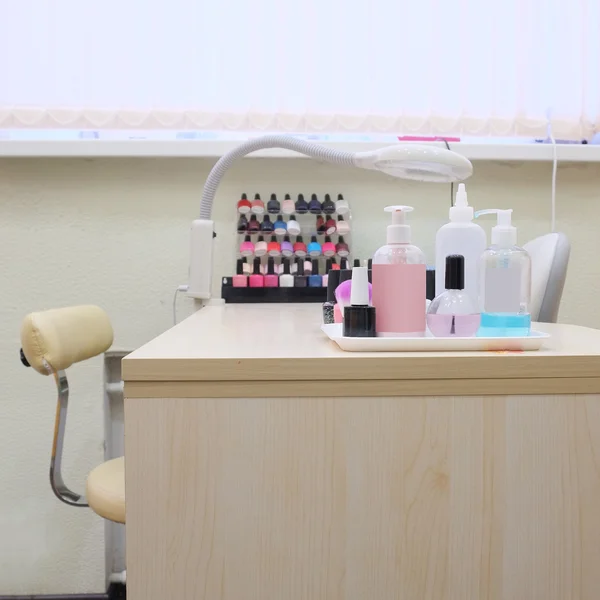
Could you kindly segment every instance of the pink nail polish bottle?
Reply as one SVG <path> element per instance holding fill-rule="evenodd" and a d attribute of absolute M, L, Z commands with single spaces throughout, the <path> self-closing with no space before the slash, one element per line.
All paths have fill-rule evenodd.
<path fill-rule="evenodd" d="M 236 274 L 233 278 L 233 287 L 239 288 L 248 286 L 248 277 L 244 273 L 244 266 L 243 259 L 238 259 L 237 261 Z"/>
<path fill-rule="evenodd" d="M 254 252 L 254 246 L 249 235 L 246 235 L 244 240 L 240 246 L 240 254 L 243 256 L 251 256 Z"/>
<path fill-rule="evenodd" d="M 345 220 L 344 220 L 343 216 L 339 215 L 338 220 L 336 226 L 337 233 L 340 235 L 345 235 L 349 233 L 350 229 L 349 222 Z"/>
<path fill-rule="evenodd" d="M 347 257 L 349 254 L 349 248 L 342 237 L 340 235 L 337 246 L 336 247 L 337 254 L 342 257 Z"/>
<path fill-rule="evenodd" d="M 333 218 L 329 217 L 326 222 L 325 227 L 325 232 L 327 235 L 331 235 L 335 233 L 337 228 L 336 223 L 336 222 Z"/>
<path fill-rule="evenodd" d="M 282 204 L 282 210 L 283 214 L 290 215 L 295 212 L 295 205 L 293 199 L 292 201 L 289 194 L 285 194 L 285 198 Z"/>
<path fill-rule="evenodd" d="M 269 257 L 267 267 L 267 273 L 264 277 L 264 287 L 273 288 L 279 286 L 279 276 L 275 273 L 275 269 L 274 258 Z"/>
<path fill-rule="evenodd" d="M 305 260 L 304 263 L 304 271 L 307 276 L 311 274 L 313 266 L 311 260 Z"/>
<path fill-rule="evenodd" d="M 264 236 L 259 236 L 256 244 L 254 248 L 254 252 L 257 257 L 259 257 L 264 256 L 267 252 L 267 244 L 264 240 Z"/>
<path fill-rule="evenodd" d="M 261 272 L 261 263 L 260 258 L 255 258 L 254 263 L 253 274 L 249 278 L 249 287 L 254 288 L 260 288 L 264 287 L 264 277 Z"/>
<path fill-rule="evenodd" d="M 264 203 L 261 199 L 260 194 L 256 193 L 254 198 L 251 209 L 252 213 L 261 215 L 263 214 L 265 210 Z"/>
<path fill-rule="evenodd" d="M 330 236 L 326 236 L 325 241 L 322 246 L 322 252 L 325 257 L 332 257 L 336 254 L 336 249 L 335 245 L 331 242 Z"/>

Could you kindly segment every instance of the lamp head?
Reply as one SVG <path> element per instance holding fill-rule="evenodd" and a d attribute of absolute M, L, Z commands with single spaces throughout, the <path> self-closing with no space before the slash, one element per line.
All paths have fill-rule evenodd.
<path fill-rule="evenodd" d="M 377 170 L 399 178 L 430 182 L 449 183 L 466 179 L 472 175 L 473 169 L 471 162 L 465 157 L 447 149 L 433 146 L 413 144 L 399 144 L 372 151 L 354 154 L 354 165 L 366 169 Z"/>

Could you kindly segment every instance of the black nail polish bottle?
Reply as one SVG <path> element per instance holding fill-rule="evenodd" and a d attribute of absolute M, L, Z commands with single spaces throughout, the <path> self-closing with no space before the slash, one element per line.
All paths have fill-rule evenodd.
<path fill-rule="evenodd" d="M 301 214 L 305 214 L 309 212 L 308 204 L 305 200 L 303 194 L 299 194 L 297 200 L 295 204 L 295 209 L 296 213 Z"/>
<path fill-rule="evenodd" d="M 265 215 L 262 223 L 260 227 L 261 231 L 266 232 L 273 232 L 274 230 L 274 226 L 270 219 L 269 215 Z"/>
<path fill-rule="evenodd" d="M 297 259 L 297 273 L 294 279 L 294 287 L 307 287 L 307 277 L 304 273 L 304 259 Z"/>
<path fill-rule="evenodd" d="M 238 233 L 245 233 L 248 229 L 248 220 L 244 214 L 242 214 L 239 219 L 238 221 L 237 228 Z"/>
<path fill-rule="evenodd" d="M 376 315 L 375 308 L 369 305 L 368 273 L 367 267 L 354 267 L 352 274 L 351 305 L 344 308 L 344 318 L 343 333 L 345 337 L 376 337 Z"/>
<path fill-rule="evenodd" d="M 267 212 L 271 214 L 278 214 L 280 210 L 280 204 L 277 198 L 275 193 L 271 194 L 270 199 L 267 204 Z"/>
<path fill-rule="evenodd" d="M 326 194 L 324 200 L 322 204 L 322 212 L 329 215 L 334 214 L 336 210 L 335 205 L 335 204 L 331 199 L 329 194 Z"/>
<path fill-rule="evenodd" d="M 320 202 L 319 202 L 316 194 L 312 194 L 311 199 L 308 205 L 308 208 L 311 214 L 321 214 L 322 210 L 322 206 Z"/>

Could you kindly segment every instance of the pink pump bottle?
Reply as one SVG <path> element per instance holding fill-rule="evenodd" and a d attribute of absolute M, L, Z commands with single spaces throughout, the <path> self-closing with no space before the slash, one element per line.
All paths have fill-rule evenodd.
<path fill-rule="evenodd" d="M 426 325 L 426 261 L 423 252 L 417 247 L 411 244 L 411 228 L 406 223 L 406 214 L 414 209 L 408 206 L 388 206 L 384 210 L 392 213 L 392 224 L 387 227 L 387 244 L 379 249 L 373 257 L 372 282 L 373 305 L 377 312 L 377 335 L 384 337 L 420 337 L 425 335 Z"/>

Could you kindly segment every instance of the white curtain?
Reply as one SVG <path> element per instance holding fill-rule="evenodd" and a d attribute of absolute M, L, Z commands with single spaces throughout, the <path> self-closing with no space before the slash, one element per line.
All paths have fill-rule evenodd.
<path fill-rule="evenodd" d="M 402 134 L 452 134 L 494 136 L 545 135 L 549 118 L 556 138 L 586 138 L 597 130 L 600 119 L 600 0 L 74 0 L 2 0 L 0 31 L 0 128 L 157 128 L 309 132 L 386 132 Z"/>

